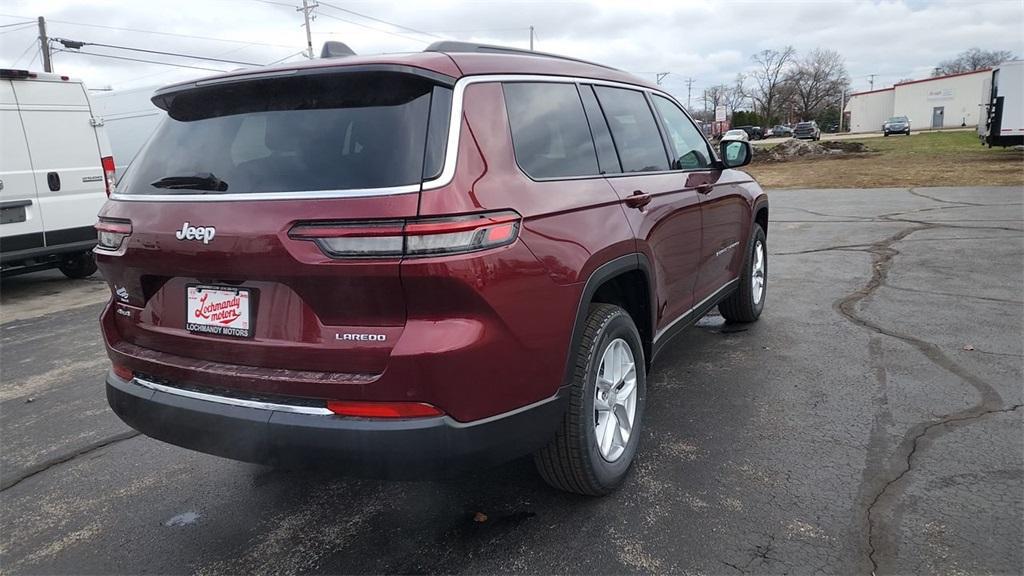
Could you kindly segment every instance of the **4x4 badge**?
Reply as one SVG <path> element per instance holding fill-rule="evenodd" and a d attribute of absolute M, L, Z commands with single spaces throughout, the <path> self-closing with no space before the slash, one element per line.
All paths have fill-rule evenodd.
<path fill-rule="evenodd" d="M 181 230 L 176 231 L 175 235 L 178 240 L 201 240 L 205 245 L 213 240 L 216 232 L 215 227 L 210 226 L 206 227 L 197 227 L 191 226 L 188 221 L 185 221 Z"/>

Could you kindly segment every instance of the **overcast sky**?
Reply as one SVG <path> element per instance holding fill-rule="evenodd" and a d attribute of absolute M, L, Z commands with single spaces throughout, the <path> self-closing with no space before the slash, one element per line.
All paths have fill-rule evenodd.
<path fill-rule="evenodd" d="M 867 90 L 871 73 L 878 89 L 901 79 L 926 77 L 938 62 L 971 47 L 1009 50 L 1024 55 L 1024 4 L 1021 0 L 969 1 L 801 2 L 669 2 L 634 0 L 611 2 L 476 2 L 455 0 L 390 2 L 332 0 L 321 2 L 312 25 L 314 49 L 318 52 L 324 40 L 346 41 L 357 53 L 419 51 L 432 41 L 446 38 L 528 47 L 530 25 L 536 27 L 535 48 L 609 64 L 653 80 L 656 72 L 670 72 L 663 84 L 685 103 L 687 96 L 687 78 L 691 78 L 695 106 L 704 87 L 728 81 L 751 67 L 750 55 L 760 50 L 792 44 L 799 52 L 822 46 L 842 52 L 855 90 Z M 306 46 L 299 0 L 152 0 L 129 2 L 122 0 L 5 0 L 0 8 L 0 66 L 41 70 L 35 26 L 15 24 L 45 15 L 51 37 L 195 55 L 262 64 L 291 56 Z M 55 71 L 84 79 L 90 87 L 132 88 L 159 85 L 211 72 L 59 52 L 54 57 Z M 191 60 L 92 46 L 82 51 L 226 70 L 239 67 L 233 64 Z M 378 19 L 372 20 L 335 7 Z"/>

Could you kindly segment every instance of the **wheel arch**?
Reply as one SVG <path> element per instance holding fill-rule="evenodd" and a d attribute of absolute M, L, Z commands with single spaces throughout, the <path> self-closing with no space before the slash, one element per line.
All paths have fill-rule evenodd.
<path fill-rule="evenodd" d="M 567 353 L 562 386 L 568 385 L 571 381 L 573 370 L 573 354 L 580 344 L 590 304 L 598 302 L 618 305 L 627 311 L 633 319 L 641 336 L 644 352 L 645 365 L 650 367 L 654 328 L 654 285 L 649 260 L 643 253 L 632 253 L 613 259 L 594 270 L 588 278 L 581 293 L 574 321 L 573 328 Z"/>

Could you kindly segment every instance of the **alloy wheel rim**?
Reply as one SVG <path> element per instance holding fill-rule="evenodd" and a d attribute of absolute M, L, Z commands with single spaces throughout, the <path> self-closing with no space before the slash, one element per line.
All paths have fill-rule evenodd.
<path fill-rule="evenodd" d="M 596 443 L 603 458 L 610 463 L 618 460 L 623 454 L 631 436 L 636 413 L 637 395 L 637 371 L 632 350 L 623 339 L 619 338 L 608 344 L 600 361 L 595 389 L 594 414 Z"/>
<path fill-rule="evenodd" d="M 765 262 L 764 245 L 759 239 L 755 245 L 751 280 L 753 300 L 755 305 L 760 303 L 763 296 L 766 278 L 765 269 Z"/>

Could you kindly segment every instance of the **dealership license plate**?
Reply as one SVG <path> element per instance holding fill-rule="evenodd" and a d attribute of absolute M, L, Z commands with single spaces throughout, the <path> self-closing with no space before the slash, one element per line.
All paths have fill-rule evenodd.
<path fill-rule="evenodd" d="M 251 311 L 251 295 L 249 289 L 197 286 L 187 286 L 187 310 L 186 327 L 188 331 L 194 333 L 248 338 L 252 336 Z"/>

